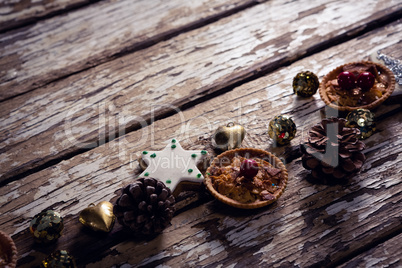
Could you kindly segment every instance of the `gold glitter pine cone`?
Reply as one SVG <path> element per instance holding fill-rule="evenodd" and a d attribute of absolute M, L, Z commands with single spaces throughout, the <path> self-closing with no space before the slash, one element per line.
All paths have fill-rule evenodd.
<path fill-rule="evenodd" d="M 175 211 L 175 199 L 170 189 L 162 182 L 153 178 L 139 178 L 134 183 L 130 184 L 123 188 L 121 196 L 117 200 L 113 208 L 113 211 L 119 223 L 129 228 L 135 235 L 150 235 L 160 233 L 167 227 L 168 227 Z"/>
<path fill-rule="evenodd" d="M 357 138 L 360 132 L 357 128 L 345 128 L 346 120 L 342 118 L 331 118 L 329 119 L 323 119 L 322 122 L 312 127 L 309 133 L 307 142 L 301 145 L 301 149 L 303 153 L 302 160 L 303 167 L 311 171 L 312 178 L 325 183 L 334 183 L 348 179 L 359 172 L 365 161 L 365 156 L 362 152 L 365 148 L 365 144 Z"/>

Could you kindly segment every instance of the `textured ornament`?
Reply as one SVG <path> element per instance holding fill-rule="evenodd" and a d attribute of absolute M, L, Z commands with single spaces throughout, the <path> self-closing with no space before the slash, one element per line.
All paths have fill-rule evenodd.
<path fill-rule="evenodd" d="M 70 255 L 68 251 L 64 250 L 57 250 L 51 254 L 46 258 L 42 261 L 41 267 L 46 268 L 77 268 L 76 263 L 74 257 Z"/>
<path fill-rule="evenodd" d="M 293 121 L 289 116 L 282 115 L 280 116 L 275 116 L 270 122 L 268 128 L 268 133 L 271 138 L 277 143 L 283 145 L 288 144 L 295 136 L 297 130 L 296 127 L 295 123 Z"/>
<path fill-rule="evenodd" d="M 220 126 L 215 132 L 213 136 L 213 146 L 223 151 L 238 148 L 241 144 L 245 136 L 246 132 L 243 126 L 231 122 L 224 126 Z"/>
<path fill-rule="evenodd" d="M 309 71 L 304 71 L 306 72 L 301 72 L 296 75 L 293 80 L 293 89 L 295 94 L 302 97 L 310 97 L 314 95 L 317 91 L 319 86 L 319 81 L 317 76 L 313 73 Z"/>
<path fill-rule="evenodd" d="M 92 202 L 89 207 L 82 210 L 79 216 L 79 221 L 85 226 L 89 227 L 95 231 L 111 232 L 115 221 L 115 217 L 113 213 L 113 204 L 107 201 L 102 201 L 95 206 Z"/>
<path fill-rule="evenodd" d="M 377 55 L 377 59 L 381 61 L 394 73 L 396 82 L 397 83 L 401 86 L 402 86 L 402 65 L 401 61 L 393 58 L 381 53 L 380 51 L 377 51 L 378 57 Z"/>
<path fill-rule="evenodd" d="M 150 235 L 160 233 L 165 227 L 169 226 L 175 210 L 175 199 L 171 192 L 171 190 L 162 182 L 153 178 L 139 178 L 132 184 L 128 185 L 122 189 L 122 194 L 117 200 L 114 206 L 113 211 L 116 216 L 119 223 L 129 228 L 135 235 Z"/>
<path fill-rule="evenodd" d="M 357 128 L 360 130 L 360 135 L 357 137 L 360 139 L 365 139 L 371 136 L 376 129 L 375 120 L 375 115 L 370 110 L 364 109 L 358 109 L 353 111 L 348 114 L 346 120 L 347 120 L 346 127 Z"/>
<path fill-rule="evenodd" d="M 63 220 L 59 213 L 51 210 L 46 210 L 48 211 L 43 211 L 35 216 L 31 221 L 29 229 L 34 238 L 36 242 L 41 243 L 49 243 L 53 242 L 58 239 L 61 235 L 64 227 Z"/>
<path fill-rule="evenodd" d="M 359 171 L 365 161 L 365 156 L 362 152 L 365 148 L 365 144 L 357 138 L 360 132 L 357 128 L 349 128 L 345 127 L 346 119 L 340 118 L 332 118 L 328 119 L 324 119 L 318 124 L 313 126 L 309 132 L 307 142 L 301 145 L 301 149 L 303 153 L 302 160 L 302 164 L 306 169 L 311 170 L 311 174 L 315 179 L 324 183 L 335 183 L 343 181 L 351 177 Z"/>
<path fill-rule="evenodd" d="M 147 167 L 140 175 L 139 177 L 150 177 L 161 180 L 167 187 L 171 189 L 174 195 L 178 195 L 183 185 L 179 186 L 182 182 L 189 183 L 194 183 L 198 185 L 202 183 L 204 178 L 203 176 L 197 167 L 197 163 L 201 162 L 207 154 L 207 151 L 203 150 L 184 150 L 176 139 L 172 139 L 163 151 L 143 151 L 140 160 L 140 167 Z"/>

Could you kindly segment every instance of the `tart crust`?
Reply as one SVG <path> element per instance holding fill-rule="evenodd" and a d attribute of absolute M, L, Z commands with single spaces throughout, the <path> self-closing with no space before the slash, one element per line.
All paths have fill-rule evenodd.
<path fill-rule="evenodd" d="M 229 150 L 217 156 L 213 161 L 207 170 L 204 181 L 208 189 L 213 196 L 220 201 L 226 204 L 237 208 L 248 209 L 253 209 L 262 207 L 272 203 L 278 199 L 283 193 L 287 185 L 288 177 L 288 173 L 285 166 L 279 158 L 268 152 L 263 150 L 250 148 L 241 148 L 239 149 Z M 243 159 L 243 158 L 254 159 L 259 163 L 260 172 L 266 168 L 279 171 L 278 175 L 272 176 L 269 178 L 275 181 L 275 190 L 271 190 L 267 195 L 269 197 L 265 200 L 258 195 L 263 191 L 267 192 L 265 188 L 260 188 L 261 192 L 253 194 L 256 199 L 251 201 L 242 202 L 229 197 L 230 195 L 220 193 L 216 188 L 216 180 L 219 175 L 216 171 L 222 168 L 232 168 L 232 160 L 236 158 Z M 250 189 L 245 189 L 244 193 L 248 197 L 250 193 L 247 191 Z M 257 174 L 253 179 L 254 183 L 259 175 Z M 237 178 L 242 179 L 242 177 L 238 177 Z M 242 199 L 241 197 L 237 199 Z"/>
<path fill-rule="evenodd" d="M 395 77 L 393 73 L 386 67 L 384 65 L 369 61 L 361 61 L 359 62 L 353 62 L 349 63 L 339 66 L 324 76 L 320 84 L 319 93 L 321 98 L 325 103 L 325 104 L 334 109 L 341 111 L 352 111 L 358 109 L 367 109 L 371 110 L 377 107 L 381 104 L 391 95 L 395 88 Z M 364 105 L 356 106 L 343 106 L 336 102 L 332 101 L 327 85 L 329 81 L 337 79 L 337 76 L 343 71 L 345 66 L 347 67 L 351 65 L 375 65 L 376 69 L 379 71 L 380 75 L 384 75 L 386 77 L 388 84 L 383 90 L 382 96 L 374 101 L 370 103 Z M 376 78 L 376 83 L 378 82 Z"/>
<path fill-rule="evenodd" d="M 1 231 L 0 232 L 0 267 L 7 267 L 12 268 L 16 267 L 17 259 L 17 250 L 15 244 L 9 235 Z"/>

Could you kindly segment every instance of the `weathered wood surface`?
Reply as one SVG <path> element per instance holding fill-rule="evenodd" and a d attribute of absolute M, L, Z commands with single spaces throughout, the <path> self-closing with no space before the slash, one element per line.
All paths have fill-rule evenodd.
<path fill-rule="evenodd" d="M 307 100 L 292 95 L 291 80 L 298 71 L 309 69 L 322 76 L 334 67 L 342 63 L 365 58 L 371 50 L 383 48 L 391 50 L 400 49 L 401 44 L 395 38 L 401 30 L 400 22 L 388 26 L 304 59 L 261 78 L 238 87 L 231 91 L 161 120 L 75 157 L 0 188 L 1 204 L 0 228 L 11 234 L 19 246 L 21 267 L 32 267 L 55 248 L 35 246 L 26 229 L 31 218 L 42 209 L 52 207 L 66 216 L 66 231 L 55 247 L 69 249 L 78 259 L 81 265 L 85 264 L 89 267 L 109 266 L 126 263 L 143 265 L 174 264 L 210 266 L 238 264 L 287 266 L 305 267 L 314 264 L 325 266 L 342 263 L 368 245 L 387 236 L 391 236 L 401 231 L 401 193 L 402 151 L 400 135 L 402 131 L 400 104 L 389 107 L 383 106 L 376 112 L 383 117 L 378 124 L 378 132 L 366 141 L 368 148 L 367 161 L 361 173 L 352 179 L 349 184 L 337 186 L 314 185 L 305 180 L 307 173 L 301 166 L 299 158 L 287 165 L 291 177 L 287 190 L 278 202 L 266 208 L 254 211 L 241 211 L 229 208 L 216 201 L 207 202 L 210 198 L 201 198 L 201 206 L 186 208 L 173 218 L 172 227 L 165 230 L 163 234 L 150 241 L 128 238 L 118 225 L 111 234 L 102 237 L 85 231 L 77 221 L 78 213 L 90 203 L 113 199 L 118 189 L 131 181 L 138 172 L 136 158 L 143 149 L 163 149 L 163 142 L 170 137 L 179 137 L 185 148 L 200 149 L 208 148 L 209 138 L 215 128 L 231 119 L 244 124 L 249 133 L 242 145 L 270 150 L 281 156 L 286 147 L 273 148 L 266 132 L 266 125 L 274 114 L 291 113 L 300 131 L 290 145 L 298 146 L 306 128 L 319 121 L 324 104 L 317 95 Z M 393 117 L 383 113 L 385 109 L 394 113 Z"/>
<path fill-rule="evenodd" d="M 13 32 L 0 35 L 0 53 L 1 57 L 0 62 L 0 100 L 26 92 L 62 77 L 108 60 L 116 54 L 139 49 L 153 44 L 173 34 L 177 34 L 186 29 L 202 23 L 208 19 L 217 18 L 237 9 L 246 7 L 255 2 L 254 0 L 243 0 L 229 1 L 225 0 L 175 1 L 140 1 L 124 0 L 122 1 L 102 1 L 73 12 L 51 18 Z"/>
<path fill-rule="evenodd" d="M 65 12 L 73 8 L 79 7 L 91 2 L 95 2 L 95 0 L 59 0 L 55 1 L 43 0 L 28 1 L 24 0 L 4 0 L 0 2 L 0 31 L 5 31 L 17 27 L 44 17 L 49 16 L 58 12 Z"/>
<path fill-rule="evenodd" d="M 378 117 L 377 132 L 367 140 L 366 161 L 361 172 L 344 185 L 316 185 L 306 180 L 308 172 L 302 168 L 298 146 L 311 125 L 317 123 L 326 111 L 318 95 L 307 99 L 301 99 L 292 94 L 291 82 L 296 72 L 309 69 L 321 77 L 334 67 L 347 62 L 365 58 L 379 49 L 386 53 L 402 51 L 400 39 L 402 28 L 400 21 L 388 23 L 402 7 L 397 2 L 392 9 L 386 2 L 379 2 L 364 14 L 358 10 L 353 16 L 335 14 L 341 17 L 336 26 L 331 20 L 339 20 L 328 13 L 333 9 L 338 13 L 352 10 L 352 6 L 329 2 L 321 5 L 313 1 L 308 2 L 309 8 L 299 10 L 298 20 L 278 21 L 269 14 L 278 14 L 283 1 L 269 1 L 207 25 L 147 48 L 53 83 L 2 103 L 1 114 L 1 173 L 24 168 L 33 174 L 20 176 L 0 184 L 0 229 L 12 235 L 19 251 L 19 267 L 33 267 L 55 249 L 68 249 L 77 259 L 79 267 L 157 266 L 206 267 L 262 266 L 283 267 L 333 266 L 354 267 L 400 265 L 401 259 L 399 243 L 402 229 L 402 138 L 402 104 L 385 104 L 375 111 Z M 105 200 L 115 200 L 121 187 L 132 181 L 139 172 L 137 158 L 143 149 L 163 149 L 166 139 L 177 137 L 186 149 L 207 149 L 211 154 L 210 137 L 214 130 L 229 121 L 242 123 L 248 131 L 243 146 L 269 150 L 286 160 L 290 176 L 288 188 L 277 202 L 265 208 L 251 211 L 244 211 L 228 207 L 215 200 L 202 188 L 197 192 L 188 192 L 179 197 L 178 210 L 170 227 L 157 237 L 146 240 L 128 236 L 118 223 L 110 234 L 96 234 L 85 229 L 78 221 L 78 213 L 90 204 Z M 45 247 L 34 244 L 27 228 L 32 217 L 46 207 L 60 211 L 65 220 L 65 232 L 56 244 Z M 298 127 L 297 136 L 288 147 L 274 147 L 266 132 L 269 120 L 276 114 L 291 114 Z M 86 142 L 91 141 L 96 148 L 81 153 L 77 141 Z M 130 132 L 108 142 L 106 136 L 122 129 Z M 42 165 L 33 162 L 41 158 L 49 167 L 39 170 L 31 169 Z M 385 26 L 373 30 L 374 20 L 379 19 Z M 141 127 L 136 120 L 148 119 Z M 173 115 L 172 107 L 183 108 Z M 355 2 L 353 10 L 364 7 Z M 305 52 L 314 54 L 301 60 Z M 348 35 L 359 36 L 347 42 Z M 301 3 L 286 3 L 294 8 Z M 64 160 L 59 163 L 48 162 L 55 159 Z M 269 26 L 261 26 L 261 22 L 270 22 Z M 48 68 L 43 74 L 53 74 Z M 292 41 L 286 39 L 290 32 Z"/>
<path fill-rule="evenodd" d="M 240 264 L 239 253 L 248 251 L 258 253 L 247 260 L 251 263 L 259 264 L 260 259 L 270 263 L 304 267 L 318 262 L 323 265 L 335 262 L 371 243 L 373 239 L 381 239 L 383 235 L 388 235 L 401 230 L 401 193 L 400 179 L 397 174 L 401 172 L 401 142 L 399 138 L 386 138 L 376 150 L 368 154 L 368 160 L 361 174 L 355 177 L 350 184 L 341 186 L 312 185 L 303 179 L 306 173 L 301 166 L 300 160 L 288 165 L 292 179 L 284 196 L 273 206 L 253 212 L 243 212 L 228 208 L 215 201 L 200 206 L 177 215 L 172 222 L 173 226 L 167 229 L 163 234 L 151 241 L 144 241 L 128 237 L 118 228 L 108 236 L 100 236 L 87 232 L 78 224 L 77 215 L 68 214 L 65 235 L 60 240 L 56 248 L 68 248 L 78 257 L 82 264 L 94 263 L 88 267 L 110 266 L 127 262 L 133 264 L 164 264 L 187 263 L 191 265 L 216 265 L 221 263 L 226 266 L 236 262 Z M 39 211 L 39 206 L 44 207 L 51 206 L 66 214 L 90 202 L 109 198 L 113 190 L 118 188 L 119 184 L 133 179 L 128 174 L 133 171 L 120 168 L 107 167 L 79 179 L 85 188 L 92 187 L 88 192 L 89 200 L 74 198 L 74 192 L 82 192 L 75 179 L 65 182 L 69 185 L 49 194 L 50 200 L 40 205 L 40 199 L 29 206 Z M 34 246 L 29 235 L 26 231 L 15 236 L 23 254 L 27 267 L 37 263 L 54 247 L 44 248 Z M 399 124 L 389 118 L 379 124 L 380 133 L 376 135 L 384 137 L 390 136 L 387 132 L 402 132 Z M 64 179 L 68 179 L 63 171 L 52 170 Z M 110 182 L 110 177 L 118 176 L 119 183 Z M 76 169 L 85 170 L 75 162 L 71 163 Z M 54 175 L 49 177 L 50 181 L 58 179 Z M 94 154 L 88 154 L 85 158 L 92 158 Z M 48 177 L 49 173 L 39 174 Z M 255 144 L 260 147 L 266 144 Z M 30 253 L 33 246 L 35 252 Z M 402 119 L 400 112 L 398 120 Z M 82 248 L 89 249 L 83 252 Z"/>
<path fill-rule="evenodd" d="M 115 137 L 116 133 L 134 130 L 148 124 L 155 118 L 163 117 L 175 112 L 179 109 L 198 102 L 210 95 L 258 73 L 273 69 L 332 42 L 339 42 L 348 36 L 361 32 L 375 21 L 384 21 L 402 10 L 402 4 L 398 1 L 374 1 L 371 6 L 366 2 L 360 6 L 361 2 L 353 4 L 354 12 L 347 12 L 352 6 L 345 3 L 331 2 L 322 5 L 322 1 L 294 2 L 268 1 L 201 28 L 186 33 L 138 52 L 130 54 L 38 89 L 5 102 L 0 113 L 0 131 L 2 139 L 0 150 L 3 156 L 0 166 L 2 172 L 0 180 L 4 180 L 57 160 L 63 159 L 79 152 L 83 148 L 93 148 Z M 389 38 L 376 42 L 387 44 L 398 42 L 397 38 Z M 25 154 L 26 150 L 35 154 Z M 290 12 L 283 13 L 284 8 Z M 278 17 L 278 12 L 284 16 Z"/>
<path fill-rule="evenodd" d="M 401 248 L 402 234 L 400 234 L 371 249 L 363 253 L 349 261 L 340 267 L 344 268 L 383 267 L 402 267 L 402 252 Z"/>

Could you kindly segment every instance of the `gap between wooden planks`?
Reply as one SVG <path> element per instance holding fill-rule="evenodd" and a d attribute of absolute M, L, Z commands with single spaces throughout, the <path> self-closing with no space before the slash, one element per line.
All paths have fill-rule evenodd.
<path fill-rule="evenodd" d="M 389 40 L 389 50 L 398 49 L 401 45 L 386 37 L 402 31 L 401 24 L 396 23 L 357 39 L 353 40 L 305 59 L 260 79 L 246 84 L 230 92 L 201 104 L 178 114 L 156 122 L 140 130 L 135 131 L 97 148 L 47 169 L 47 177 L 51 178 L 49 171 L 56 170 L 70 174 L 71 178 L 86 180 L 86 176 L 95 176 L 91 172 L 108 167 L 112 170 L 128 165 L 135 162 L 141 151 L 147 149 L 160 149 L 164 147 L 163 141 L 170 137 L 175 136 L 181 140 L 187 140 L 188 146 L 197 137 L 209 135 L 219 126 L 226 124 L 230 120 L 243 124 L 247 127 L 248 134 L 243 146 L 248 146 L 249 139 L 252 145 L 261 144 L 269 144 L 269 140 L 266 134 L 266 126 L 269 120 L 276 114 L 291 114 L 299 129 L 296 139 L 296 145 L 304 129 L 315 123 L 308 118 L 324 105 L 317 94 L 311 99 L 299 99 L 292 94 L 291 81 L 297 72 L 308 69 L 322 76 L 338 65 L 358 59 L 364 59 L 372 50 L 388 45 L 382 40 Z M 40 175 L 36 182 L 32 181 L 25 186 L 22 182 L 17 181 L 1 188 L 3 195 L 0 203 L 4 204 L 23 193 L 28 193 L 30 189 L 35 192 L 37 187 L 43 183 Z M 24 197 L 28 203 L 34 200 L 34 193 Z M 132 166 L 124 169 L 122 175 L 126 172 L 133 175 Z M 60 186 L 65 182 L 62 178 L 53 182 Z M 375 142 L 368 141 L 370 147 L 375 146 Z M 2 212 L 12 211 L 3 206 Z M 368 49 L 357 52 L 356 47 Z M 28 178 L 36 177 L 35 173 Z M 56 185 L 48 185 L 50 189 Z M 84 160 L 93 160 L 88 163 Z M 371 44 L 371 50 L 367 44 Z M 27 217 L 33 217 L 30 213 Z"/>
<path fill-rule="evenodd" d="M 339 267 L 342 268 L 348 268 L 381 267 L 402 267 L 402 253 L 400 244 L 402 240 L 402 233 L 393 238 L 388 240 L 374 248 L 363 253 L 344 264 Z"/>
<path fill-rule="evenodd" d="M 57 248 L 69 248 L 81 263 L 93 267 L 107 267 L 118 264 L 128 263 L 134 265 L 142 265 L 155 266 L 159 264 L 172 265 L 177 263 L 203 266 L 223 264 L 225 266 L 234 264 L 275 265 L 287 265 L 304 267 L 315 264 L 328 267 L 363 247 L 367 247 L 371 242 L 401 231 L 401 193 L 401 183 L 395 175 L 401 171 L 402 158 L 398 157 L 395 161 L 387 161 L 380 166 L 378 162 L 388 157 L 390 153 L 401 154 L 401 139 L 390 138 L 384 141 L 383 146 L 370 154 L 363 170 L 348 185 L 335 186 L 313 185 L 304 180 L 306 173 L 301 166 L 300 160 L 287 166 L 292 176 L 284 196 L 273 205 L 260 210 L 246 211 L 230 208 L 216 201 L 211 202 L 189 210 L 174 217 L 172 225 L 156 238 L 148 241 L 132 238 L 119 229 L 108 236 L 101 236 L 87 232 L 79 224 L 76 216 L 68 218 L 65 235 L 61 238 Z M 40 261 L 52 248 L 33 247 L 37 252 L 30 251 L 33 244 L 28 232 L 24 232 L 16 237 L 24 252 L 30 252 L 26 260 L 30 260 L 25 267 L 29 267 Z M 399 124 L 389 118 L 379 124 L 380 130 L 401 131 Z M 245 261 L 244 255 L 250 256 Z M 399 112 L 399 121 L 402 116 Z"/>
<path fill-rule="evenodd" d="M 271 150 L 272 148 L 266 134 L 266 124 L 273 114 L 290 111 L 299 127 L 299 132 L 292 144 L 299 144 L 301 137 L 301 129 L 306 128 L 318 121 L 320 116 L 318 110 L 324 106 L 318 96 L 307 100 L 299 99 L 292 95 L 291 80 L 298 71 L 306 69 L 313 70 L 321 76 L 337 65 L 371 54 L 363 50 L 356 52 L 356 47 L 379 46 L 374 40 L 386 40 L 399 27 L 396 23 L 385 28 L 312 56 L 255 81 L 246 84 L 223 95 L 200 104 L 181 113 L 156 122 L 145 129 L 136 131 L 93 150 L 1 188 L 1 196 L 7 200 L 0 209 L 1 214 L 5 216 L 0 224 L 1 228 L 18 235 L 24 252 L 29 252 L 32 246 L 29 234 L 25 230 L 31 217 L 44 208 L 51 207 L 72 217 L 70 224 L 73 234 L 62 237 L 59 245 L 74 249 L 75 238 L 80 242 L 90 247 L 94 238 L 86 236 L 86 240 L 79 240 L 80 230 L 76 215 L 89 203 L 112 199 L 115 195 L 114 191 L 131 181 L 138 172 L 136 168 L 137 153 L 152 146 L 151 141 L 145 145 L 137 144 L 145 131 L 156 134 L 153 149 L 160 149 L 164 147 L 163 141 L 170 137 L 182 137 L 186 148 L 204 148 L 203 139 L 194 143 L 199 136 L 207 139 L 216 127 L 232 119 L 244 123 L 249 133 L 243 145 Z M 338 243 L 342 233 L 350 224 L 343 215 L 348 214 L 349 219 L 362 217 L 364 222 L 361 230 L 353 230 L 362 234 L 361 240 L 353 240 L 346 237 L 345 245 L 353 245 L 346 252 L 336 253 L 331 261 L 336 261 L 360 246 L 359 241 L 367 243 L 374 237 L 383 235 L 376 228 L 384 232 L 395 232 L 400 224 L 393 221 L 400 216 L 397 209 L 385 205 L 400 200 L 400 195 L 396 195 L 399 185 L 393 174 L 400 172 L 399 140 L 395 133 L 401 133 L 399 122 L 401 114 L 396 117 L 389 118 L 379 124 L 379 132 L 366 141 L 369 147 L 377 146 L 377 151 L 372 151 L 363 171 L 351 185 L 332 188 L 318 185 L 318 192 L 322 189 L 327 192 L 316 195 L 315 187 L 302 179 L 305 174 L 298 161 L 288 165 L 296 185 L 290 185 L 282 200 L 286 211 L 293 211 L 291 206 L 286 206 L 288 198 L 295 198 L 295 203 L 304 209 L 311 208 L 318 209 L 311 212 L 309 219 L 316 219 L 316 213 L 330 208 L 336 212 L 332 218 L 328 214 L 328 224 L 333 217 L 336 223 L 345 221 L 338 231 L 334 225 L 330 236 L 335 238 L 326 243 L 329 250 Z M 195 247 L 170 261 L 180 261 L 184 254 L 192 254 L 194 262 L 199 262 L 198 250 L 208 245 L 181 236 L 176 240 L 168 240 L 167 249 L 152 259 L 143 260 L 148 262 L 159 261 L 165 254 L 172 257 L 177 246 L 191 244 Z M 107 256 L 101 263 L 140 262 L 136 257 L 130 257 L 129 252 L 141 250 L 140 243 L 127 241 L 113 248 L 122 254 L 116 256 Z M 320 237 L 325 230 L 318 229 L 312 233 L 313 237 L 297 239 L 291 247 L 299 249 L 298 253 L 309 252 L 317 255 L 311 243 L 324 240 L 329 234 Z M 144 249 L 152 255 L 159 251 L 153 247 L 167 236 L 171 239 L 181 232 L 185 233 L 189 231 L 185 225 L 192 212 L 179 214 L 175 224 L 179 222 L 182 229 L 170 231 Z M 269 218 L 272 209 L 256 213 L 251 221 L 256 226 L 264 222 L 260 218 Z M 384 215 L 393 215 L 371 223 L 368 215 L 373 214 L 382 205 Z M 300 218 L 297 226 L 303 226 L 305 234 L 311 233 L 311 222 L 305 222 Z M 230 253 L 225 260 L 226 249 L 212 259 L 230 263 Z M 226 209 L 218 204 L 211 219 L 219 218 Z M 242 219 L 234 230 L 241 233 L 250 221 Z M 232 214 L 222 220 L 216 220 L 219 224 L 224 223 L 229 228 L 231 220 L 237 214 Z M 247 239 L 238 241 L 245 250 L 252 250 L 248 244 L 256 243 Z M 362 206 L 362 202 L 369 202 L 375 194 L 375 206 Z M 304 207 L 296 203 L 310 196 Z M 30 259 L 34 254 L 36 261 L 40 260 L 39 252 L 28 255 Z M 279 234 L 284 230 L 274 223 L 272 231 L 279 227 Z M 396 49 L 399 44 L 391 43 L 389 49 Z M 262 235 L 271 235 L 262 226 Z M 319 255 L 314 261 L 321 261 L 325 256 Z M 180 129 L 182 118 L 185 123 L 184 129 Z M 204 211 L 208 204 L 195 211 Z M 347 210 L 346 204 L 351 205 L 352 212 Z M 210 229 L 201 234 L 208 237 Z M 279 201 L 273 210 L 281 208 Z M 380 192 L 365 190 L 372 187 Z M 285 261 L 292 261 L 292 257 L 287 256 Z M 205 219 L 197 216 L 201 224 Z M 206 123 L 205 118 L 211 121 L 210 126 Z M 357 210 L 353 212 L 353 205 L 357 205 Z M 285 211 L 281 211 L 276 217 L 280 217 Z M 258 246 L 266 242 L 257 241 Z M 270 259 L 263 254 L 264 261 Z M 93 256 L 96 261 L 96 252 L 92 252 Z M 279 240 L 280 248 L 285 247 Z M 199 229 L 189 228 L 195 232 Z M 114 244 L 113 240 L 106 243 Z M 390 154 L 395 158 L 388 158 Z M 205 225 L 196 225 L 201 228 Z M 321 200 L 317 205 L 316 200 Z"/>
<path fill-rule="evenodd" d="M 70 11 L 75 8 L 84 6 L 90 2 L 95 2 L 95 0 L 61 0 L 55 1 L 41 0 L 32 2 L 32 1 L 17 0 L 15 1 L 2 1 L 0 4 L 0 10 L 1 14 L 0 21 L 0 31 L 2 32 L 26 25 L 35 21 L 60 12 L 65 12 Z"/>
<path fill-rule="evenodd" d="M 290 12 L 285 13 L 281 12 L 284 6 L 277 6 L 277 0 L 259 5 L 199 29 L 184 34 L 139 52 L 128 55 L 96 67 L 8 101 L 4 103 L 1 112 L 0 132 L 2 139 L 0 150 L 4 158 L 0 163 L 1 173 L 0 182 L 18 175 L 24 175 L 31 170 L 36 171 L 55 161 L 60 161 L 75 154 L 82 152 L 82 147 L 91 148 L 98 146 L 117 136 L 149 124 L 153 119 L 171 114 L 187 104 L 215 93 L 222 89 L 253 75 L 254 72 L 264 68 L 275 69 L 291 59 L 295 60 L 313 47 L 317 48 L 323 43 L 360 32 L 372 21 L 386 19 L 389 15 L 401 10 L 402 6 L 392 1 L 383 1 L 375 5 L 378 9 L 354 6 L 357 12 L 347 12 L 350 6 L 331 2 L 324 6 L 321 1 L 311 1 L 307 4 L 296 2 L 286 3 Z M 381 44 L 377 41 L 379 47 L 388 45 L 397 41 L 395 36 L 390 36 Z M 307 12 L 313 8 L 317 13 Z M 280 20 L 276 15 L 282 13 Z"/>
<path fill-rule="evenodd" d="M 242 0 L 230 1 L 226 0 L 174 1 L 141 1 L 123 0 L 121 1 L 104 1 L 45 20 L 21 29 L 0 35 L 0 43 L 4 43 L 0 49 L 0 75 L 0 100 L 7 99 L 42 86 L 50 82 L 109 60 L 117 54 L 140 49 L 151 45 L 159 41 L 198 26 L 251 6 L 257 2 L 253 0 Z"/>

